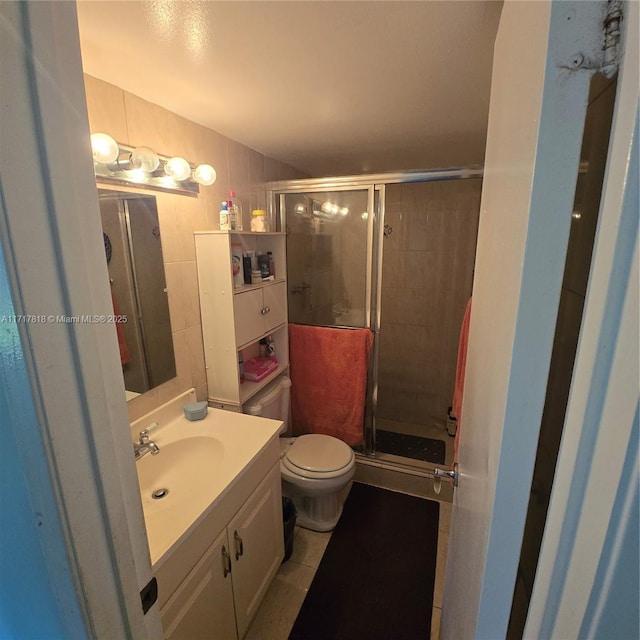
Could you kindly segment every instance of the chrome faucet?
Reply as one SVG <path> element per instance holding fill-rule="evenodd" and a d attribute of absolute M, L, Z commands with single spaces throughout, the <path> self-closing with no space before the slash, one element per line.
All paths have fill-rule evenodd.
<path fill-rule="evenodd" d="M 142 430 L 139 434 L 139 439 L 138 443 L 133 443 L 135 457 L 136 461 L 148 453 L 156 456 L 160 450 L 157 444 L 150 440 L 149 431 L 158 425 L 155 423 Z"/>

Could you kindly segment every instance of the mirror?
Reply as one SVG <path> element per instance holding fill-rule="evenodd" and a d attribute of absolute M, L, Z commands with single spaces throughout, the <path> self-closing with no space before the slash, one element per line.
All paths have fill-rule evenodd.
<path fill-rule="evenodd" d="M 116 322 L 121 361 L 127 397 L 127 401 L 175 377 L 176 371 L 156 199 L 154 196 L 99 189 L 99 199 L 106 258 L 108 267 L 114 311 L 114 316 L 122 318 L 122 322 Z"/>

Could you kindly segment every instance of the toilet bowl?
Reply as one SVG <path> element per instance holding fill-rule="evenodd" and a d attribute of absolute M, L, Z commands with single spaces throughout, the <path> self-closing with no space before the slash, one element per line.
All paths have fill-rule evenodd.
<path fill-rule="evenodd" d="M 342 441 L 334 437 L 320 434 L 308 434 L 293 438 L 281 438 L 281 454 L 280 463 L 283 495 L 292 498 L 298 512 L 297 523 L 304 528 L 316 531 L 330 531 L 335 527 L 341 514 L 342 504 L 340 493 L 351 480 L 355 472 L 355 456 L 352 449 Z"/>
<path fill-rule="evenodd" d="M 342 492 L 355 474 L 355 454 L 347 444 L 335 437 L 321 434 L 308 434 L 297 437 L 288 437 L 289 407 L 289 391 L 291 383 L 288 377 L 282 375 L 242 407 L 246 413 L 281 420 L 284 424 L 280 441 L 280 465 L 283 495 L 292 499 L 297 509 L 297 525 L 315 531 L 330 531 L 335 527 L 342 511 Z"/>

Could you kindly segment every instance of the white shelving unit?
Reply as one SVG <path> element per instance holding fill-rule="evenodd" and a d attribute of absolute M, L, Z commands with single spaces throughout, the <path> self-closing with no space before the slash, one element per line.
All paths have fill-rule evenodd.
<path fill-rule="evenodd" d="M 225 231 L 195 232 L 197 269 L 209 402 L 212 406 L 237 411 L 259 391 L 280 374 L 288 370 L 289 358 L 287 319 L 286 238 L 284 232 L 264 233 Z M 243 255 L 248 251 L 272 253 L 276 280 L 234 288 L 232 269 L 233 246 L 239 244 Z M 238 361 L 241 354 L 245 361 L 259 354 L 259 340 L 268 336 L 272 336 L 279 368 L 259 382 L 240 381 Z"/>

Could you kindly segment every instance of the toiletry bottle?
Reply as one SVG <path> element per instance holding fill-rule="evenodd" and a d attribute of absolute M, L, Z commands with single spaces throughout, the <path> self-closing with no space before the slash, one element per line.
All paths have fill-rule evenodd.
<path fill-rule="evenodd" d="M 220 230 L 230 230 L 230 222 L 229 213 L 227 205 L 227 202 L 222 202 L 221 211 L 220 209 L 219 216 Z"/>
<path fill-rule="evenodd" d="M 272 336 L 267 336 L 265 340 L 266 340 L 266 356 L 271 357 L 275 358 L 276 354 L 275 345 L 275 343 Z"/>
<path fill-rule="evenodd" d="M 275 276 L 275 264 L 272 252 L 268 250 L 267 254 L 269 261 L 269 275 L 276 277 Z"/>
<path fill-rule="evenodd" d="M 241 288 L 244 284 L 243 264 L 242 257 L 242 248 L 240 243 L 232 243 L 232 270 L 233 284 L 235 289 Z"/>
<path fill-rule="evenodd" d="M 269 261 L 269 255 L 262 253 L 257 255 L 258 261 L 258 267 L 260 271 L 262 279 L 266 279 L 270 276 Z"/>
<path fill-rule="evenodd" d="M 240 202 L 237 198 L 235 190 L 230 190 L 229 193 L 228 207 L 230 214 L 232 228 L 233 230 L 242 231 L 243 227 L 242 214 L 242 206 Z"/>
<path fill-rule="evenodd" d="M 245 284 L 251 284 L 251 275 L 252 267 L 251 256 L 246 253 L 243 256 L 243 275 Z"/>
<path fill-rule="evenodd" d="M 266 211 L 264 210 L 257 209 L 252 211 L 251 231 L 256 232 L 268 232 L 268 221 L 266 217 Z"/>
<path fill-rule="evenodd" d="M 236 230 L 236 221 L 235 212 L 234 208 L 233 201 L 229 200 L 228 199 L 227 204 L 229 219 L 229 226 L 230 230 Z"/>
<path fill-rule="evenodd" d="M 257 256 L 255 251 L 253 250 L 249 250 L 246 255 L 250 257 L 251 261 L 251 270 L 258 270 Z"/>

